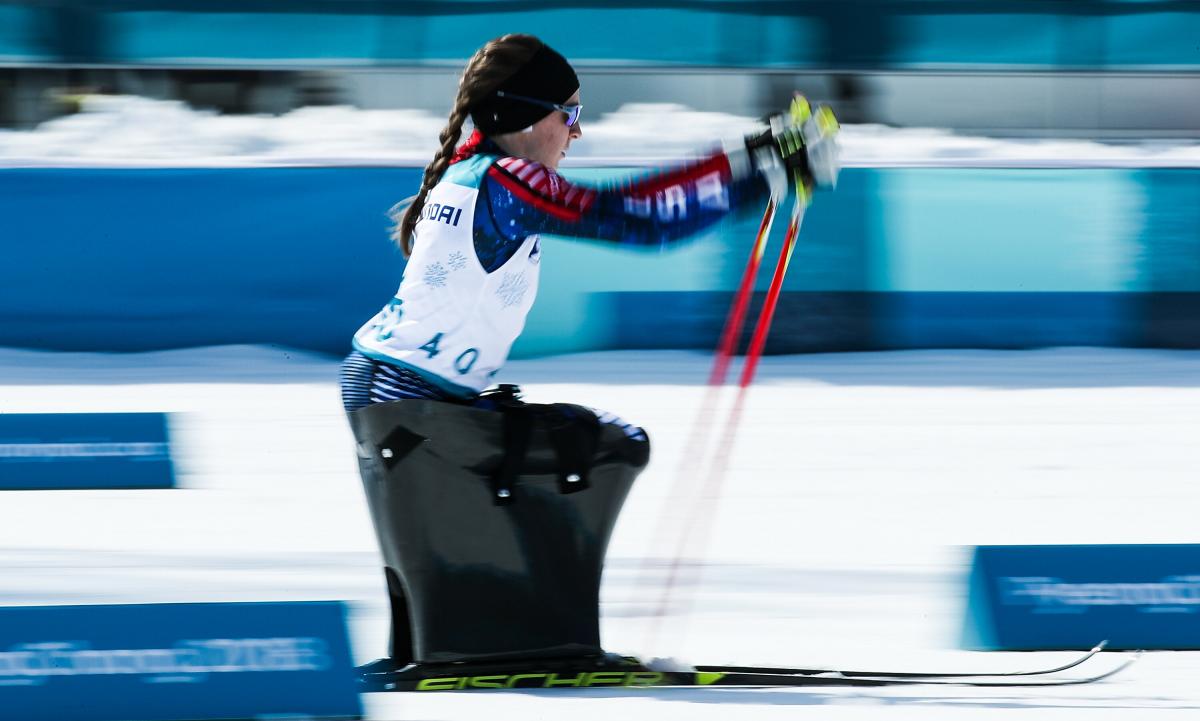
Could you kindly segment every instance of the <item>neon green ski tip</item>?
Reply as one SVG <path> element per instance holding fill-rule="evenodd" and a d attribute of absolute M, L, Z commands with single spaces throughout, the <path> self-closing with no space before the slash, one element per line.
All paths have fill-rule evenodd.
<path fill-rule="evenodd" d="M 726 673 L 710 672 L 696 672 L 695 674 L 696 680 L 698 685 L 703 686 L 711 685 L 716 683 L 725 677 Z"/>

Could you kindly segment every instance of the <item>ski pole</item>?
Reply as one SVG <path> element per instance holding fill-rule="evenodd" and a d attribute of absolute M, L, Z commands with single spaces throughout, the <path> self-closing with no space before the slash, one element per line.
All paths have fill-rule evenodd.
<path fill-rule="evenodd" d="M 773 194 L 769 199 L 753 246 L 741 280 L 726 319 L 708 382 L 710 386 L 719 386 L 723 384 L 742 329 L 756 277 L 763 257 L 778 204 Z"/>
<path fill-rule="evenodd" d="M 797 195 L 779 258 L 745 358 L 739 385 L 743 389 L 749 386 L 754 376 L 758 362 L 761 356 L 781 291 L 784 278 L 794 250 L 799 228 L 810 198 L 809 191 L 799 182 L 796 191 Z"/>
<path fill-rule="evenodd" d="M 719 496 L 727 473 L 745 405 L 748 387 L 753 376 L 757 357 L 761 353 L 797 237 L 800 224 L 810 196 L 803 183 L 799 183 L 784 245 L 772 277 L 772 282 L 756 325 L 751 347 L 748 353 L 737 395 L 728 417 L 719 443 L 695 500 L 693 512 L 687 518 L 656 609 L 656 622 L 649 642 L 657 641 L 658 620 L 665 616 L 675 590 L 681 583 L 681 578 L 687 573 L 682 564 L 683 554 L 688 551 L 703 550 L 714 519 L 716 502 Z M 699 419 L 698 427 L 706 429 L 709 424 L 706 419 Z M 688 581 L 693 581 L 699 572 L 694 569 L 688 575 Z M 698 466 L 697 462 L 684 458 L 687 465 Z M 712 394 L 719 386 L 710 386 L 709 390 Z"/>
<path fill-rule="evenodd" d="M 683 448 L 682 456 L 673 479 L 668 498 L 686 498 L 688 488 L 693 486 L 700 473 L 709 438 L 716 424 L 717 405 L 731 359 L 739 339 L 755 281 L 763 257 L 778 206 L 777 200 L 773 194 L 769 199 L 739 286 L 727 316 L 704 396 Z M 652 627 L 645 641 L 649 647 L 655 643 L 661 622 L 669 606 L 683 551 L 685 547 L 681 546 L 672 557 L 667 572 L 667 577 L 652 615 Z M 682 521 L 672 522 L 668 519 L 657 525 L 653 548 L 667 547 L 673 538 L 684 539 L 689 537 L 689 519 L 700 501 L 695 499 L 688 506 Z M 649 578 L 654 568 L 648 557 L 642 572 L 642 578 Z"/>
<path fill-rule="evenodd" d="M 810 191 L 797 172 L 794 179 L 796 193 L 784 245 L 774 271 L 770 287 L 757 323 L 737 394 L 718 447 L 693 505 L 693 511 L 687 517 L 657 605 L 648 641 L 652 644 L 656 641 L 662 620 L 683 574 L 682 559 L 686 550 L 704 550 L 706 537 L 712 525 L 716 504 L 730 461 L 744 409 L 747 390 L 763 348 L 804 214 L 811 197 Z M 724 351 L 731 355 L 733 346 L 740 332 L 740 316 L 744 317 L 749 294 L 765 246 L 763 229 L 769 230 L 768 218 L 764 215 L 764 221 L 728 319 L 714 366 L 704 410 L 708 413 L 719 383 L 723 382 L 729 360 Z M 797 95 L 790 110 L 793 123 L 799 125 L 813 116 L 806 100 Z M 692 439 L 708 430 L 708 418 L 700 418 Z M 684 466 L 698 467 L 697 461 L 685 455 Z M 773 218 L 774 202 L 773 197 L 767 213 Z M 694 568 L 688 580 L 694 580 L 700 573 Z"/>
<path fill-rule="evenodd" d="M 674 553 L 667 571 L 653 616 L 653 624 L 647 639 L 648 648 L 656 644 L 664 619 L 673 603 L 676 589 L 693 583 L 699 578 L 700 570 L 697 566 L 684 564 L 685 553 L 698 560 L 703 558 L 707 549 L 706 541 L 715 515 L 715 506 L 729 463 L 733 444 L 732 439 L 740 423 L 747 393 L 745 388 L 740 387 L 726 422 L 725 432 L 721 437 L 721 442 L 702 481 L 700 490 L 694 496 Z M 680 636 L 686 629 L 687 613 L 686 608 L 679 616 L 682 624 Z"/>
<path fill-rule="evenodd" d="M 800 225 L 811 199 L 811 190 L 804 181 L 799 172 L 795 172 L 793 179 L 795 195 L 792 211 L 780 256 L 751 340 L 743 367 L 739 385 L 744 389 L 752 382 L 769 330 L 782 288 L 782 284 L 793 253 Z M 790 108 L 791 119 L 794 125 L 801 126 L 814 121 L 819 124 L 836 128 L 836 120 L 827 107 L 820 108 L 815 119 L 807 100 L 798 95 L 793 101 Z"/>

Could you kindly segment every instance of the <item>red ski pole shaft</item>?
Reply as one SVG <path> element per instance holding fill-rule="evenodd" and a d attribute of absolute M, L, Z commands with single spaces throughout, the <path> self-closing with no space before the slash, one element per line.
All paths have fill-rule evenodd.
<path fill-rule="evenodd" d="M 752 381 L 761 356 L 781 291 L 784 278 L 795 246 L 799 228 L 811 197 L 811 188 L 797 171 L 793 174 L 793 185 L 795 192 L 793 209 L 783 247 L 747 353 L 739 385 L 745 389 Z M 819 136 L 822 129 L 829 133 L 836 132 L 837 121 L 829 107 L 819 108 L 815 118 L 808 102 L 803 96 L 796 94 L 789 110 L 793 127 L 801 128 L 806 142 L 811 134 Z M 789 141 L 795 150 L 795 141 Z"/>
<path fill-rule="evenodd" d="M 753 377 L 758 358 L 761 354 L 794 247 L 808 198 L 807 189 L 800 185 L 780 256 L 776 266 L 764 305 L 757 322 L 745 363 L 738 393 L 708 472 L 703 479 L 696 506 L 688 519 L 666 578 L 655 613 L 655 619 L 660 619 L 666 615 L 675 589 L 682 584 L 680 578 L 686 573 L 682 563 L 683 553 L 689 549 L 701 558 L 715 513 L 715 504 L 720 495 L 722 485 L 730 463 L 744 409 L 749 384 Z M 657 641 L 658 623 L 652 629 L 651 642 Z"/>
<path fill-rule="evenodd" d="M 776 199 L 772 196 L 768 201 L 753 247 L 733 302 L 727 315 L 709 379 L 709 385 L 715 386 L 723 384 L 742 329 L 752 293 L 754 284 L 768 240 L 777 206 Z"/>
<path fill-rule="evenodd" d="M 715 424 L 718 397 L 722 387 L 743 326 L 755 282 L 778 207 L 776 197 L 770 196 L 741 280 L 727 316 L 716 352 L 706 391 L 686 441 L 680 465 L 677 469 L 670 494 L 670 498 L 687 497 L 686 489 L 694 484 L 702 469 L 702 457 L 708 445 L 708 439 Z M 681 545 L 673 557 L 667 571 L 667 577 L 653 614 L 652 623 L 647 640 L 650 646 L 655 642 L 675 588 L 685 545 Z M 663 547 L 675 536 L 684 544 L 691 538 L 691 518 L 695 510 L 691 508 L 678 523 L 672 523 L 667 519 L 657 525 L 654 548 Z M 648 561 L 643 570 L 643 576 L 648 578 L 655 569 Z M 692 505 L 698 505 L 702 502 L 698 497 Z"/>
<path fill-rule="evenodd" d="M 781 251 L 764 304 L 755 327 L 743 368 L 739 385 L 744 388 L 750 385 L 755 373 L 758 362 L 761 356 L 781 291 L 784 278 L 795 246 L 799 228 L 808 200 L 798 195 L 796 202 L 796 209 L 790 220 Z M 804 193 L 804 188 L 798 188 L 796 193 Z"/>
<path fill-rule="evenodd" d="M 653 625 L 646 644 L 651 648 L 657 643 L 663 622 L 675 600 L 676 588 L 694 586 L 701 572 L 696 564 L 705 557 L 716 512 L 715 506 L 719 498 L 723 481 L 729 466 L 737 430 L 740 424 L 747 393 L 745 387 L 739 388 L 711 465 L 701 480 L 699 489 L 694 498 L 670 563 L 653 614 Z M 678 615 L 682 622 L 686 622 L 688 614 L 684 611 Z M 690 556 L 691 562 L 685 561 L 685 554 Z"/>
<path fill-rule="evenodd" d="M 715 511 L 714 507 L 730 463 L 744 409 L 748 387 L 753 376 L 755 366 L 765 344 L 765 340 L 795 243 L 806 202 L 802 186 L 798 193 L 779 259 L 776 265 L 766 299 L 758 319 L 745 363 L 738 393 L 708 471 L 703 478 L 693 511 L 688 517 L 667 574 L 654 615 L 655 620 L 662 619 L 667 614 L 675 589 L 685 583 L 681 578 L 690 571 L 683 564 L 684 553 L 690 549 L 701 559 Z M 714 366 L 714 379 L 720 369 L 722 375 L 715 383 L 710 378 L 709 392 L 716 391 L 719 384 L 723 382 L 724 368 Z M 660 624 L 655 622 L 649 641 L 656 642 Z M 752 255 L 750 268 L 757 269 L 758 261 Z M 727 323 L 727 336 L 733 324 Z M 692 568 L 690 572 L 695 575 L 699 572 Z M 732 310 L 730 320 L 735 320 Z M 719 351 L 718 362 L 722 355 Z"/>

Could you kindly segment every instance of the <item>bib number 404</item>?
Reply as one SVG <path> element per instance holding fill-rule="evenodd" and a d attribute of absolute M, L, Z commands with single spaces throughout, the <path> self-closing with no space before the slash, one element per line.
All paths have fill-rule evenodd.
<path fill-rule="evenodd" d="M 480 354 L 476 348 L 468 348 L 459 354 L 453 362 L 453 366 L 460 375 L 465 375 L 471 371 L 478 359 Z M 439 332 L 418 348 L 426 353 L 431 359 L 443 352 L 439 345 L 444 335 L 443 331 Z"/>

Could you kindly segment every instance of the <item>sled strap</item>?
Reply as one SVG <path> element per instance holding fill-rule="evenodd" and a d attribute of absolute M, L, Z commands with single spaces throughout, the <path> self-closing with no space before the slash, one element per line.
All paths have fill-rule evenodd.
<path fill-rule="evenodd" d="M 533 425 L 533 417 L 529 408 L 523 405 L 511 405 L 500 408 L 503 415 L 503 438 L 504 456 L 498 469 L 492 478 L 492 490 L 494 505 L 506 505 L 513 502 L 513 488 L 523 466 L 532 435 Z"/>
<path fill-rule="evenodd" d="M 585 490 L 590 487 L 589 474 L 599 441 L 600 426 L 598 421 L 590 411 L 569 406 L 555 406 L 556 422 L 550 425 L 548 434 L 557 458 L 559 490 L 565 494 Z"/>

